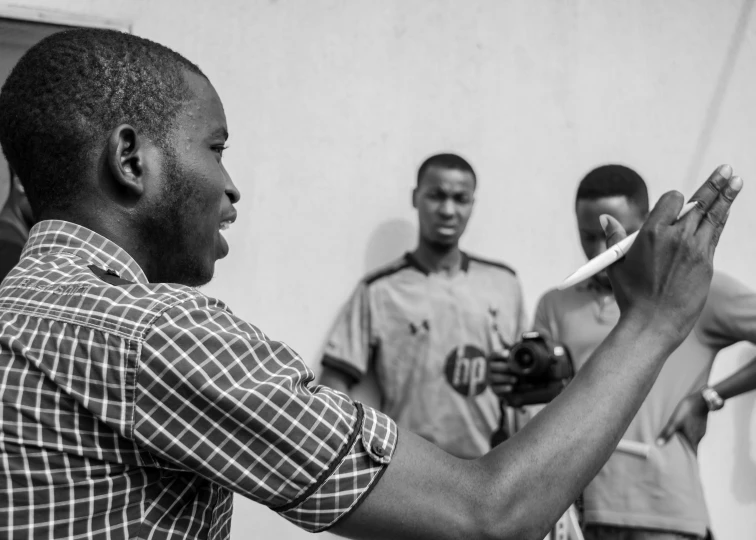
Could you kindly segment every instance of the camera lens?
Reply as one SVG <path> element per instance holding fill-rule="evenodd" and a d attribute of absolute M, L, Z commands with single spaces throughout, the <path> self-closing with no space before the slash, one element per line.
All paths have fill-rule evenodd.
<path fill-rule="evenodd" d="M 530 350 L 526 349 L 522 349 L 516 356 L 515 360 L 522 370 L 526 370 L 532 367 L 535 361 L 534 357 Z"/>

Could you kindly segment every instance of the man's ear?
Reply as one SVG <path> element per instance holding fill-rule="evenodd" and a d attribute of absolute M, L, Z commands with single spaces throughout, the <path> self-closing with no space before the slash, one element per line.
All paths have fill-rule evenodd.
<path fill-rule="evenodd" d="M 418 188 L 414 188 L 412 192 L 412 204 L 413 208 L 417 209 L 418 205 L 417 206 Z"/>
<path fill-rule="evenodd" d="M 145 139 L 131 125 L 123 124 L 113 129 L 108 139 L 106 163 L 113 179 L 120 188 L 135 196 L 140 196 L 144 193 L 145 160 L 146 156 L 144 147 Z"/>

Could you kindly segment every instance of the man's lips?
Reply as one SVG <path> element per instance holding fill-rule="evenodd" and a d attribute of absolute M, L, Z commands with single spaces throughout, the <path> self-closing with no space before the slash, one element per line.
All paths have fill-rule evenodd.
<path fill-rule="evenodd" d="M 457 226 L 449 225 L 439 225 L 435 227 L 436 231 L 442 234 L 452 234 L 456 233 L 457 229 Z"/>
<path fill-rule="evenodd" d="M 235 221 L 237 217 L 236 211 L 232 211 L 232 212 L 225 215 L 221 221 L 219 225 L 219 230 L 223 231 L 228 229 Z"/>

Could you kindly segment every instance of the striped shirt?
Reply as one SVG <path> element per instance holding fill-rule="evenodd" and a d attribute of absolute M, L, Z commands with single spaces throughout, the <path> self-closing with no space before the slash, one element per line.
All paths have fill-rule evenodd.
<path fill-rule="evenodd" d="M 294 351 L 234 316 L 223 303 L 186 286 L 149 283 L 139 265 L 118 245 L 87 229 L 64 221 L 44 221 L 34 226 L 19 263 L 0 285 L 0 538 L 188 539 L 229 537 L 233 492 L 267 506 L 307 531 L 323 531 L 356 507 L 377 481 L 391 459 L 397 439 L 396 425 L 382 414 L 352 401 L 342 394 L 313 384 L 314 374 Z"/>

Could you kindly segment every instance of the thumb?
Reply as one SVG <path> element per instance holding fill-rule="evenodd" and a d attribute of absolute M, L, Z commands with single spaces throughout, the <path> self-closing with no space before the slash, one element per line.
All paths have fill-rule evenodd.
<path fill-rule="evenodd" d="M 664 446 L 669 440 L 677 430 L 677 424 L 675 416 L 673 415 L 661 432 L 656 441 L 657 446 Z"/>
<path fill-rule="evenodd" d="M 602 214 L 599 218 L 600 223 L 606 237 L 606 244 L 607 248 L 611 247 L 627 237 L 627 234 L 623 226 L 613 217 L 607 214 Z"/>

